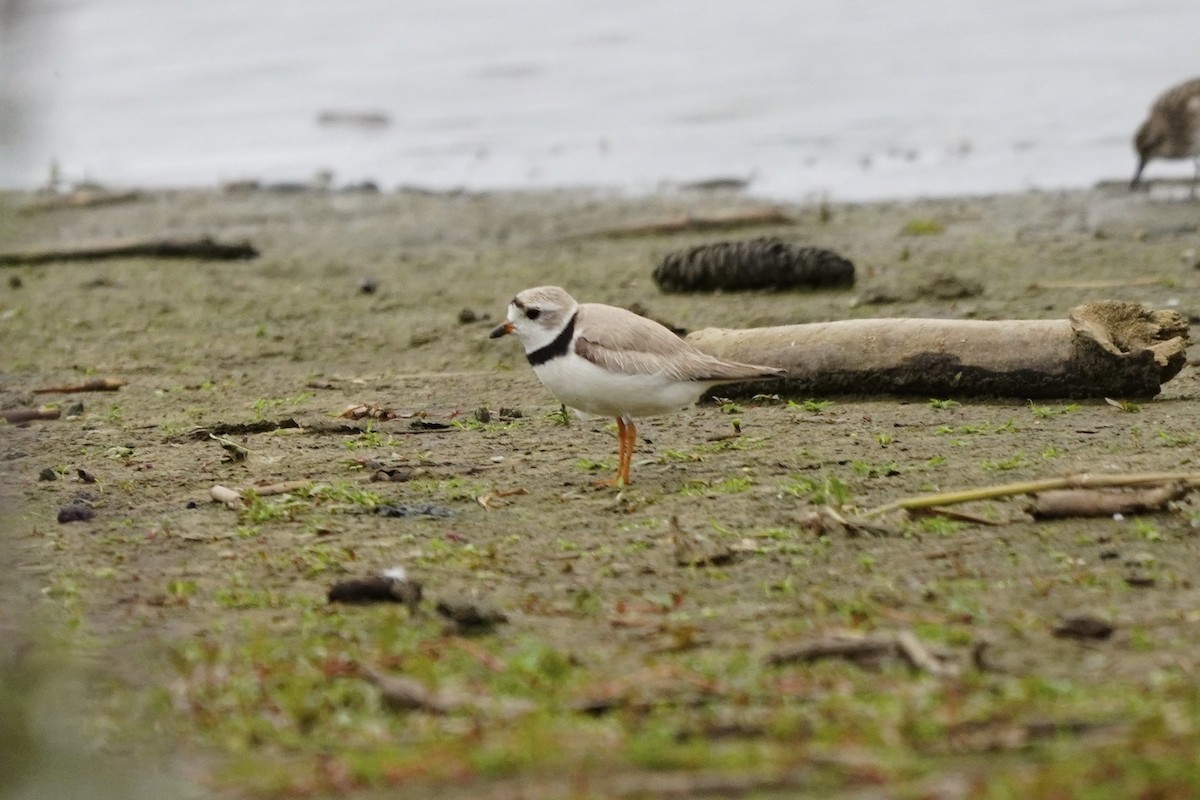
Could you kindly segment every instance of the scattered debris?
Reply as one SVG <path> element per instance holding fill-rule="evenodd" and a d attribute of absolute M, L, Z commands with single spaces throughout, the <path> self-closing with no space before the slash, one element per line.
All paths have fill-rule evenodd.
<path fill-rule="evenodd" d="M 900 631 L 895 633 L 880 633 L 868 635 L 854 634 L 841 634 L 812 640 L 777 650 L 767 657 L 768 663 L 775 666 L 798 662 L 807 663 L 829 658 L 841 658 L 852 661 L 866 668 L 877 668 L 884 659 L 899 657 L 915 669 L 940 677 L 954 677 L 961 671 L 958 665 L 932 653 L 911 631 Z"/>
<path fill-rule="evenodd" d="M 819 535 L 878 536 L 889 536 L 898 534 L 899 530 L 894 526 L 876 519 L 865 519 L 864 515 L 854 516 L 847 516 L 837 509 L 827 505 L 805 509 L 793 516 L 797 526 Z"/>
<path fill-rule="evenodd" d="M 623 224 L 582 234 L 571 238 L 612 238 L 645 237 L 702 231 L 729 230 L 746 227 L 794 224 L 794 219 L 779 208 L 769 206 L 743 209 L 736 209 L 705 215 L 685 215 Z"/>
<path fill-rule="evenodd" d="M 37 420 L 52 420 L 59 419 L 62 413 L 60 408 L 53 406 L 42 406 L 36 408 L 26 407 L 12 408 L 0 410 L 0 417 L 8 424 L 20 424 Z"/>
<path fill-rule="evenodd" d="M 367 418 L 385 421 L 394 419 L 399 416 L 394 410 L 373 402 L 348 405 L 338 416 L 342 418 L 355 420 Z"/>
<path fill-rule="evenodd" d="M 108 259 L 142 257 L 163 259 L 170 258 L 183 258 L 207 260 L 244 260 L 256 258 L 260 252 L 247 242 L 231 244 L 219 243 L 208 237 L 192 240 L 176 239 L 136 240 L 107 243 L 98 243 L 68 248 L 48 248 L 19 251 L 0 252 L 0 266 L 37 265 L 56 262 L 89 261 Z"/>
<path fill-rule="evenodd" d="M 410 422 L 409 428 L 414 432 L 444 431 L 454 429 L 454 426 L 448 423 L 421 419 L 415 419 Z"/>
<path fill-rule="evenodd" d="M 126 384 L 126 381 L 110 378 L 90 379 L 79 384 L 64 385 L 40 388 L 32 390 L 34 394 L 57 393 L 73 393 L 103 391 L 116 391 Z"/>
<path fill-rule="evenodd" d="M 690 567 L 723 565 L 734 561 L 738 554 L 732 547 L 715 541 L 701 534 L 686 532 L 679 526 L 677 517 L 673 514 L 668 521 L 670 536 L 674 549 L 674 558 L 677 565 Z"/>
<path fill-rule="evenodd" d="M 217 442 L 227 454 L 223 461 L 230 463 L 234 463 L 245 461 L 252 451 L 245 447 L 225 437 L 215 435 L 210 433 L 209 438 Z"/>
<path fill-rule="evenodd" d="M 220 485 L 215 485 L 210 488 L 210 497 L 216 502 L 222 503 L 234 511 L 244 507 L 247 501 L 246 494 L 250 493 L 259 497 L 265 497 L 291 493 L 309 488 L 313 483 L 308 480 L 295 480 L 272 484 L 247 486 L 240 490 L 236 490 Z"/>
<path fill-rule="evenodd" d="M 653 280 L 665 292 L 699 292 L 844 287 L 854 285 L 855 269 L 850 261 L 829 250 L 812 247 L 797 247 L 772 236 L 747 240 L 710 243 L 668 253 L 653 272 Z"/>
<path fill-rule="evenodd" d="M 525 715 L 535 710 L 536 706 L 532 701 L 514 697 L 491 697 L 444 690 L 440 691 L 431 689 L 418 680 L 405 676 L 387 674 L 369 666 L 359 668 L 362 675 L 376 686 L 384 703 L 394 711 L 419 711 L 440 715 L 453 713 L 457 711 L 470 711 L 509 718 Z"/>
<path fill-rule="evenodd" d="M 626 677 L 618 677 L 590 690 L 569 704 L 571 711 L 596 716 L 619 710 L 645 710 L 657 706 L 670 705 L 676 707 L 700 706 L 710 702 L 720 694 L 721 687 L 711 678 L 682 672 L 680 668 L 670 665 L 662 665 L 642 669 Z"/>
<path fill-rule="evenodd" d="M 680 189 L 692 191 L 739 191 L 748 187 L 752 181 L 752 178 L 734 177 L 717 177 L 686 182 L 679 184 Z"/>
<path fill-rule="evenodd" d="M 423 593 L 423 587 L 420 582 L 408 579 L 403 569 L 389 570 L 377 575 L 340 581 L 329 587 L 327 598 L 330 603 L 364 604 L 382 602 L 393 602 L 405 604 L 411 616 L 417 614 Z"/>
<path fill-rule="evenodd" d="M 249 491 L 260 497 L 272 496 L 290 493 L 307 489 L 312 486 L 312 481 L 304 479 L 294 480 L 262 485 L 251 485 L 242 489 L 243 493 Z"/>
<path fill-rule="evenodd" d="M 1067 736 L 1081 736 L 1110 731 L 1118 727 L 1117 722 L 1074 720 L 1056 720 L 1021 722 L 1005 718 L 958 723 L 947 728 L 943 739 L 931 743 L 928 749 L 936 753 L 968 753 L 999 752 L 1023 749 L 1031 746 L 1037 742 Z"/>
<path fill-rule="evenodd" d="M 492 631 L 497 624 L 505 623 L 509 620 L 504 613 L 467 601 L 439 600 L 436 605 L 436 610 L 450 625 L 453 632 L 466 635 L 487 633 Z"/>
<path fill-rule="evenodd" d="M 899 510 L 912 511 L 930 509 L 940 506 L 1030 494 L 1036 495 L 1055 490 L 1146 486 L 1181 483 L 1193 488 L 1200 485 L 1200 473 L 1167 473 L 1099 474 L 1083 473 L 1064 477 L 989 486 L 952 492 L 923 495 L 894 501 L 863 512 L 860 517 L 869 518 Z"/>
<path fill-rule="evenodd" d="M 191 438 L 197 440 L 220 436 L 255 434 L 284 429 L 300 429 L 300 425 L 294 418 L 287 418 L 278 421 L 266 420 L 258 420 L 246 423 L 217 423 L 213 425 L 194 429 L 187 434 Z"/>
<path fill-rule="evenodd" d="M 954 300 L 975 297 L 983 294 L 985 288 L 981 282 L 950 273 L 936 273 L 926 280 L 921 282 L 916 288 L 918 296 L 942 300 Z"/>
<path fill-rule="evenodd" d="M 439 715 L 448 713 L 464 704 L 456 698 L 446 697 L 426 686 L 418 680 L 405 676 L 386 674 L 370 667 L 362 667 L 363 675 L 379 689 L 381 698 L 388 707 L 395 711 L 423 711 Z"/>
<path fill-rule="evenodd" d="M 1045 491 L 1035 495 L 1033 504 L 1026 510 L 1034 517 L 1045 519 L 1053 518 L 1125 515 L 1166 511 L 1169 503 L 1181 499 L 1191 492 L 1194 486 L 1185 481 L 1173 481 L 1163 485 L 1134 489 L 1107 490 L 1097 489 L 1065 489 Z"/>
<path fill-rule="evenodd" d="M 1175 280 L 1162 277 L 1145 277 L 1127 280 L 1100 280 L 1078 281 L 1039 281 L 1030 285 L 1030 290 L 1059 289 L 1098 289 L 1121 288 L 1135 288 L 1162 285 L 1171 285 Z"/>
<path fill-rule="evenodd" d="M 507 498 L 514 496 L 528 495 L 528 489 L 521 487 L 516 488 L 505 490 L 491 490 L 475 498 L 477 503 L 486 510 L 490 510 L 494 508 L 509 505 Z"/>
<path fill-rule="evenodd" d="M 1066 618 L 1054 629 L 1053 633 L 1056 637 L 1080 639 L 1108 639 L 1114 631 L 1114 626 L 1106 621 L 1087 615 L 1079 615 Z"/>
<path fill-rule="evenodd" d="M 381 516 L 392 518 L 401 518 L 425 516 L 425 517 L 444 518 L 454 516 L 455 512 L 448 507 L 427 503 L 420 504 L 384 505 L 378 506 L 374 512 Z"/>
<path fill-rule="evenodd" d="M 74 500 L 60 508 L 57 514 L 57 521 L 64 524 L 91 520 L 95 515 L 94 509 L 89 503 L 79 500 Z"/>

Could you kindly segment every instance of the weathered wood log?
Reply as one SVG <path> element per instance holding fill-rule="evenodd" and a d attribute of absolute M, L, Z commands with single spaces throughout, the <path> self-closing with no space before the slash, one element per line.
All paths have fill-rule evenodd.
<path fill-rule="evenodd" d="M 107 259 L 140 257 L 157 258 L 182 258 L 206 260 L 243 260 L 255 258 L 260 254 L 249 242 L 221 243 L 207 237 L 196 239 L 166 239 L 132 240 L 92 244 L 63 248 L 40 248 L 21 251 L 0 252 L 0 266 L 24 266 L 69 261 L 90 261 Z"/>
<path fill-rule="evenodd" d="M 1147 398 L 1159 394 L 1161 386 L 1185 366 L 1189 327 L 1186 318 L 1172 310 L 1150 310 L 1138 304 L 1115 301 L 1098 301 L 1073 308 L 1067 320 L 1022 320 L 976 321 L 929 319 L 864 319 L 752 329 L 707 329 L 694 332 L 686 338 L 703 351 L 726 359 L 785 368 L 786 379 L 720 387 L 722 396 L 745 396 L 766 392 L 811 396 L 821 394 L 910 394 L 945 397 L 986 396 L 1033 398 Z"/>

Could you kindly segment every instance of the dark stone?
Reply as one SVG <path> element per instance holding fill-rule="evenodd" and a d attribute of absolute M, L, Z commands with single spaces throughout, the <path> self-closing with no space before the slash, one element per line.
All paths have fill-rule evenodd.
<path fill-rule="evenodd" d="M 1061 638 L 1090 639 L 1108 639 L 1115 629 L 1111 624 L 1097 618 L 1085 615 L 1066 618 L 1054 629 L 1054 635 Z"/>

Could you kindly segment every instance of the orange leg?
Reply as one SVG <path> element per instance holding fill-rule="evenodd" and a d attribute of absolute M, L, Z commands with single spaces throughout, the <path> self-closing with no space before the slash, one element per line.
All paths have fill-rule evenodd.
<path fill-rule="evenodd" d="M 624 485 L 630 485 L 631 481 L 630 473 L 632 457 L 636 442 L 637 431 L 632 419 L 625 419 L 624 428 L 623 458 L 620 462 L 618 477 L 618 482 Z"/>
<path fill-rule="evenodd" d="M 618 487 L 630 484 L 630 472 L 632 456 L 636 435 L 636 428 L 631 420 L 622 417 L 617 419 L 619 446 L 617 473 L 613 478 L 594 482 L 595 486 L 611 486 Z"/>

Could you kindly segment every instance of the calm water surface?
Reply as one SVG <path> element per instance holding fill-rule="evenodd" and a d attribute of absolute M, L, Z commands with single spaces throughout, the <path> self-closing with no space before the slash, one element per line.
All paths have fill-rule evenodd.
<path fill-rule="evenodd" d="M 19 143 L 0 154 L 0 186 L 30 187 L 44 183 L 54 164 L 65 180 L 91 179 L 117 185 L 208 185 L 230 179 L 303 180 L 328 169 L 339 183 L 373 179 L 386 189 L 402 184 L 475 188 L 598 185 L 643 192 L 667 183 L 726 177 L 749 178 L 757 195 L 802 200 L 888 198 L 1083 186 L 1132 174 L 1131 135 L 1159 90 L 1200 73 L 1196 47 L 1200 8 L 1194 0 L 910 0 L 762 0 L 753 3 L 694 0 L 339 0 L 170 0 L 28 0 L 26 19 L 3 43 L 11 93 L 25 99 L 22 114 L 3 123 Z M 386 116 L 387 124 L 320 124 L 321 112 L 371 112 Z M 1190 175 L 1189 162 L 1153 164 L 1151 176 Z"/>

